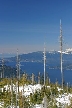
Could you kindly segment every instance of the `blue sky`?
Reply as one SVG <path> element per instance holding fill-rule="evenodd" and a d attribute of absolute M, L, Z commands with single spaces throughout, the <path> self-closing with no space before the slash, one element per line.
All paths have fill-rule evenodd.
<path fill-rule="evenodd" d="M 64 44 L 64 48 L 71 48 L 72 46 L 72 0 L 0 0 L 0 53 L 4 52 L 5 53 L 10 52 L 8 53 L 12 53 L 16 52 L 17 47 L 18 48 L 20 53 L 24 53 L 28 52 L 44 50 L 43 49 L 44 40 L 46 42 L 46 46 L 47 50 L 51 50 L 56 49 L 54 50 L 59 50 L 59 43 L 60 27 L 59 21 L 60 23 L 60 19 L 62 20 L 63 38 Z"/>

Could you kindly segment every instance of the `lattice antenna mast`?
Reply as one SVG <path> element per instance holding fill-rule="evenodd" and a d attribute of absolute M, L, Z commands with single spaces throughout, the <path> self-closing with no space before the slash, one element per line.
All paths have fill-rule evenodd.
<path fill-rule="evenodd" d="M 62 55 L 63 45 L 62 32 L 62 28 L 61 19 L 60 22 L 60 44 L 61 56 L 61 70 L 62 82 L 62 90 L 63 88 L 63 63 L 62 60 L 63 62 L 62 58 L 63 60 Z"/>
<path fill-rule="evenodd" d="M 45 86 L 46 74 L 46 53 L 45 42 L 44 44 L 44 86 Z"/>

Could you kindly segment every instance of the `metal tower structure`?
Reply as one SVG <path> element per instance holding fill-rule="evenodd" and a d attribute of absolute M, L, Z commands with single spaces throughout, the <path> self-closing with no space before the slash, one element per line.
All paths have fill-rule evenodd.
<path fill-rule="evenodd" d="M 62 60 L 63 62 L 62 58 L 63 60 L 62 55 L 63 45 L 62 32 L 62 27 L 61 18 L 60 21 L 60 45 L 61 57 L 61 71 L 62 83 L 62 90 L 63 88 L 63 63 Z"/>
<path fill-rule="evenodd" d="M 44 53 L 43 51 L 44 55 L 44 86 L 45 86 L 46 74 L 46 53 L 45 49 L 46 51 L 45 46 L 45 42 L 44 44 Z"/>

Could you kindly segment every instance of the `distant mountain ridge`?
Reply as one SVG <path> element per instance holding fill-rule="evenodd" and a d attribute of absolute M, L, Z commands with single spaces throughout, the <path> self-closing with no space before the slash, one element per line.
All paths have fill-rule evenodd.
<path fill-rule="evenodd" d="M 42 51 L 37 51 L 39 52 L 34 52 L 26 54 L 19 55 L 19 58 L 20 62 L 39 62 L 43 63 L 44 55 Z M 52 65 L 52 64 L 55 65 L 60 65 L 60 52 L 55 51 L 51 51 L 50 53 L 50 51 L 46 51 L 46 63 Z M 68 64 L 72 64 L 72 54 L 70 53 L 71 54 L 67 54 L 63 53 L 63 63 L 64 65 Z M 5 62 L 16 62 L 17 61 L 17 57 L 15 56 L 16 57 L 5 58 Z"/>
<path fill-rule="evenodd" d="M 43 51 L 37 51 L 39 52 L 34 52 L 26 54 L 23 54 L 19 55 L 20 62 L 21 61 L 25 61 L 26 62 L 31 61 L 29 62 L 33 61 L 31 62 L 35 61 L 42 62 L 43 60 L 43 55 L 44 57 Z M 46 54 L 46 58 L 49 59 L 51 58 L 51 54 L 53 57 L 55 54 L 58 55 L 60 53 L 55 51 L 51 52 L 48 52 L 47 50 Z M 5 60 L 7 60 L 10 61 L 8 60 L 16 61 L 17 57 L 16 56 L 14 57 L 5 58 Z"/>
<path fill-rule="evenodd" d="M 43 64 L 44 60 L 42 59 L 44 59 L 44 55 L 43 51 L 37 51 L 39 52 L 34 52 L 26 54 L 23 54 L 19 55 L 19 58 L 21 66 L 21 67 L 23 73 L 25 69 L 26 71 L 31 72 L 35 72 L 36 67 L 38 67 L 39 71 L 41 68 L 43 72 Z M 60 69 L 60 52 L 55 51 L 51 51 L 51 52 L 46 51 L 46 67 L 49 69 Z M 9 68 L 7 67 L 6 66 L 7 72 L 8 75 L 8 72 L 12 74 L 14 74 L 12 72 L 13 70 L 15 77 L 17 72 L 16 71 L 17 66 L 16 68 L 17 61 L 17 57 L 16 56 L 14 57 L 4 58 L 4 64 L 7 66 L 11 66 Z M 72 54 L 71 53 L 69 54 L 64 54 L 63 52 L 63 69 L 72 69 Z M 1 60 L 0 63 L 1 65 Z M 12 69 L 13 68 L 15 69 Z M 8 70 L 9 69 L 11 70 Z"/>
<path fill-rule="evenodd" d="M 36 52 L 29 53 L 27 54 L 23 54 L 19 55 L 19 59 L 22 61 L 23 60 L 43 60 L 43 54 L 44 56 L 43 51 L 38 51 Z M 58 57 L 60 56 L 60 52 L 58 51 L 46 51 L 46 58 L 48 59 L 52 57 L 53 59 L 55 56 Z M 5 60 L 9 59 L 7 60 L 16 60 L 17 57 L 16 56 L 12 57 L 5 58 Z M 66 56 L 71 56 L 71 53 L 67 54 L 63 52 L 63 57 Z"/>

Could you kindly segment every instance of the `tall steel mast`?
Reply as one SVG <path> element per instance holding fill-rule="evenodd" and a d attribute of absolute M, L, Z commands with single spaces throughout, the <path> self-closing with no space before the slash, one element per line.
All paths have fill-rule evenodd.
<path fill-rule="evenodd" d="M 62 60 L 63 62 L 62 58 L 63 60 L 62 56 L 63 44 L 62 33 L 62 29 L 61 18 L 60 21 L 60 44 L 61 56 L 61 70 L 62 82 L 62 90 L 63 88 L 63 63 Z"/>

